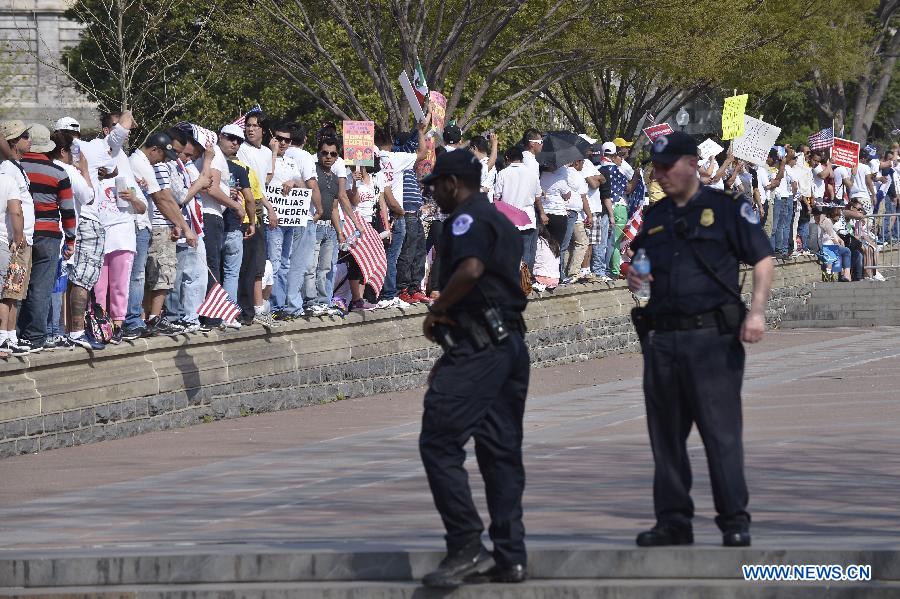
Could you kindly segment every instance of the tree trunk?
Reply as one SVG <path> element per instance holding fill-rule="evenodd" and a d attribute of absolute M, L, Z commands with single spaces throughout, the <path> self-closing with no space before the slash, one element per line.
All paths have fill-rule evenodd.
<path fill-rule="evenodd" d="M 873 123 L 877 115 L 886 92 L 890 84 L 897 61 L 898 52 L 900 52 L 900 35 L 895 28 L 882 45 L 883 50 L 880 64 L 875 64 L 860 78 L 854 110 L 854 120 L 851 138 L 862 143 L 866 141 Z M 872 60 L 877 61 L 877 57 Z"/>

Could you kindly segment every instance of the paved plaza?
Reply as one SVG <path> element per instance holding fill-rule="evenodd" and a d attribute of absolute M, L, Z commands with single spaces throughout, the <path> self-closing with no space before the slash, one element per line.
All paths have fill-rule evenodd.
<path fill-rule="evenodd" d="M 84 552 L 166 550 L 213 552 L 238 547 L 354 550 L 441 550 L 443 533 L 431 501 L 417 451 L 421 390 L 358 399 L 7 459 L 0 462 L 0 558 Z M 900 329 L 777 330 L 750 351 L 744 397 L 746 455 L 755 548 L 895 549 L 900 545 L 898 429 L 900 425 Z M 632 547 L 634 533 L 652 524 L 651 467 L 640 382 L 640 355 L 626 355 L 534 371 L 527 413 L 525 447 L 528 480 L 525 499 L 527 538 L 532 548 Z M 712 547 L 719 543 L 701 440 L 694 434 L 689 442 L 694 463 L 697 544 Z M 484 502 L 473 458 L 469 464 L 479 502 Z"/>

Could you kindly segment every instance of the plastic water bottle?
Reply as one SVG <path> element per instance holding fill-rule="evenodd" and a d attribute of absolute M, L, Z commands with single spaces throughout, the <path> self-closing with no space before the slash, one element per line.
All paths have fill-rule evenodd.
<path fill-rule="evenodd" d="M 639 249 L 631 262 L 630 268 L 639 276 L 642 278 L 641 286 L 634 294 L 639 300 L 646 300 L 650 298 L 650 284 L 649 277 L 651 270 L 651 265 L 644 249 Z"/>

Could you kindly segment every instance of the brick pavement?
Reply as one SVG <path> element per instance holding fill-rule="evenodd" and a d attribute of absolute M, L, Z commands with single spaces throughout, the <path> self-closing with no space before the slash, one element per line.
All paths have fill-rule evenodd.
<path fill-rule="evenodd" d="M 421 391 L 352 400 L 2 460 L 0 464 L 0 556 L 110 548 L 128 552 L 154 548 L 214 550 L 254 547 L 297 547 L 343 549 L 440 549 L 442 530 L 430 499 L 417 452 Z M 755 547 L 897 548 L 897 497 L 900 487 L 900 456 L 896 451 L 896 431 L 900 422 L 900 337 L 896 328 L 775 331 L 750 352 L 745 397 L 746 451 Z M 634 533 L 652 523 L 651 463 L 643 415 L 639 356 L 621 356 L 535 371 L 526 424 L 526 525 L 532 547 L 631 547 Z M 702 445 L 696 434 L 689 441 L 694 466 L 697 544 L 718 544 Z M 478 501 L 484 506 L 473 459 L 470 464 Z"/>

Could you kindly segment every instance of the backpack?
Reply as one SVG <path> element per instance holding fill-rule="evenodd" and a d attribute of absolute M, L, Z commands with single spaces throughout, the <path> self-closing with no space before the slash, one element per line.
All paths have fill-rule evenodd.
<path fill-rule="evenodd" d="M 93 289 L 90 292 L 90 300 L 85 315 L 85 328 L 90 331 L 95 340 L 105 343 L 109 343 L 113 336 L 113 326 L 108 316 L 96 300 Z"/>

